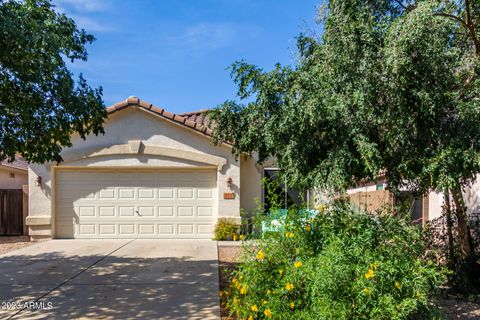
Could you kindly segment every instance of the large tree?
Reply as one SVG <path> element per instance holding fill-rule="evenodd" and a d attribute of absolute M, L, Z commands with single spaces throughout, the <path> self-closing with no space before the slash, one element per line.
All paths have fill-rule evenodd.
<path fill-rule="evenodd" d="M 87 52 L 85 46 L 94 40 L 93 36 L 77 28 L 75 22 L 64 14 L 57 13 L 49 0 L 0 1 L 0 160 L 7 158 L 12 159 L 17 155 L 23 156 L 26 160 L 34 162 L 61 161 L 60 152 L 63 148 L 71 145 L 70 138 L 75 131 L 83 138 L 90 133 L 98 134 L 103 131 L 102 124 L 106 114 L 102 99 L 102 90 L 91 88 L 81 76 L 77 82 L 67 67 L 66 60 L 87 60 Z"/>
<path fill-rule="evenodd" d="M 480 171 L 480 117 L 478 68 L 480 60 L 477 23 L 480 23 L 480 5 L 467 1 L 331 0 L 324 5 L 321 15 L 324 31 L 319 39 L 301 35 L 298 40 L 298 63 L 292 67 L 276 66 L 273 71 L 266 72 L 243 61 L 232 64 L 232 75 L 239 88 L 238 95 L 245 103 L 229 101 L 209 114 L 215 125 L 213 135 L 216 142 L 227 141 L 233 144 L 234 153 L 257 153 L 261 161 L 273 156 L 291 184 L 304 187 L 321 186 L 341 190 L 357 182 L 375 178 L 384 169 L 393 193 L 405 187 L 419 195 L 433 189 L 450 191 L 455 203 L 462 260 L 474 257 L 469 243 L 462 189 L 472 182 Z"/>

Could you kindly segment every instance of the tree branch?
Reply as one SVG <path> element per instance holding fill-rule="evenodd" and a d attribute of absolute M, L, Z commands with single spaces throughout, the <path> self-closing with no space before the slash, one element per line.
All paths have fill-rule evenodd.
<path fill-rule="evenodd" d="M 459 17 L 452 14 L 444 13 L 437 13 L 433 15 L 435 16 L 439 16 L 451 18 L 459 22 L 469 31 L 469 27 L 467 23 L 462 19 Z"/>
<path fill-rule="evenodd" d="M 465 0 L 466 14 L 466 20 L 467 18 L 466 24 L 473 42 L 474 42 L 475 50 L 477 56 L 480 56 L 480 42 L 476 34 L 474 26 L 472 19 L 470 7 L 470 0 Z"/>

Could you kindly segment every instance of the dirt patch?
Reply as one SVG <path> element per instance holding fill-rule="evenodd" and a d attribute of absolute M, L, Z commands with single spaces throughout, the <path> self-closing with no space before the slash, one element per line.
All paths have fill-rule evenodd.
<path fill-rule="evenodd" d="M 0 236 L 0 255 L 4 254 L 8 252 L 16 250 L 35 244 L 35 242 L 30 241 L 29 237 L 27 236 Z"/>
<path fill-rule="evenodd" d="M 227 288 L 228 284 L 229 274 L 234 271 L 238 263 L 238 259 L 241 253 L 242 247 L 238 246 L 219 246 L 218 249 L 219 264 L 220 290 L 222 292 Z M 222 320 L 232 320 L 236 318 L 229 317 L 228 312 L 224 306 L 225 298 L 222 294 L 220 297 L 221 305 L 221 316 Z"/>
<path fill-rule="evenodd" d="M 444 312 L 448 320 L 461 319 L 469 319 L 467 320 L 474 319 L 480 319 L 480 304 L 473 303 L 453 298 L 445 299 L 440 300 L 438 305 L 440 309 Z"/>

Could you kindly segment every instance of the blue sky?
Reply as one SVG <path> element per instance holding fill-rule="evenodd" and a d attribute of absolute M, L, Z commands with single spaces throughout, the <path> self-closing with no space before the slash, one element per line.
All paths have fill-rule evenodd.
<path fill-rule="evenodd" d="M 235 98 L 236 89 L 226 68 L 236 60 L 244 59 L 267 70 L 272 68 L 274 63 L 291 64 L 295 62 L 295 38 L 300 32 L 318 28 L 315 23 L 316 9 L 320 1 L 306 0 L 300 1 L 288 0 L 107 0 L 53 0 L 58 10 L 66 13 L 75 20 L 80 27 L 95 35 L 97 39 L 92 45 L 88 46 L 89 58 L 88 62 L 76 62 L 69 68 L 76 73 L 82 73 L 92 86 L 103 86 L 105 105 L 110 105 L 131 95 L 135 95 L 156 105 L 176 113 L 214 107 L 226 100 Z"/>

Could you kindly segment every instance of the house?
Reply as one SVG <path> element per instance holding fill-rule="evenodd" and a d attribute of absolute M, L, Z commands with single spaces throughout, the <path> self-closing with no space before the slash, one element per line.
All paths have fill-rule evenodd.
<path fill-rule="evenodd" d="M 230 145 L 213 146 L 211 142 L 211 130 L 207 128 L 199 112 L 179 115 L 171 113 L 133 96 L 108 108 L 108 117 L 104 124 L 105 135 L 90 135 L 84 140 L 77 135 L 72 136 L 72 147 L 62 151 L 63 163 L 30 164 L 28 171 L 29 189 L 29 213 L 27 220 L 30 235 L 33 239 L 52 238 L 211 238 L 214 225 L 219 217 L 230 217 L 240 221 L 240 209 L 253 210 L 256 205 L 255 198 L 262 198 L 262 183 L 263 169 L 254 159 L 242 156 L 237 159 L 232 156 Z"/>
<path fill-rule="evenodd" d="M 15 161 L 11 162 L 5 161 L 0 162 L 0 189 L 22 189 L 23 185 L 27 185 L 28 181 L 27 174 L 28 164 L 24 159 L 20 157 L 16 157 Z"/>
<path fill-rule="evenodd" d="M 387 190 L 388 182 L 385 175 L 381 174 L 375 181 L 369 181 L 355 186 L 348 189 L 347 193 L 353 205 L 368 211 L 374 211 L 385 205 L 392 205 L 396 202 L 404 200 L 410 209 L 413 221 L 423 222 L 441 217 L 444 203 L 444 198 L 443 193 L 432 191 L 421 198 L 413 198 L 410 193 L 406 191 L 400 191 L 400 196 L 394 197 L 392 193 Z"/>

